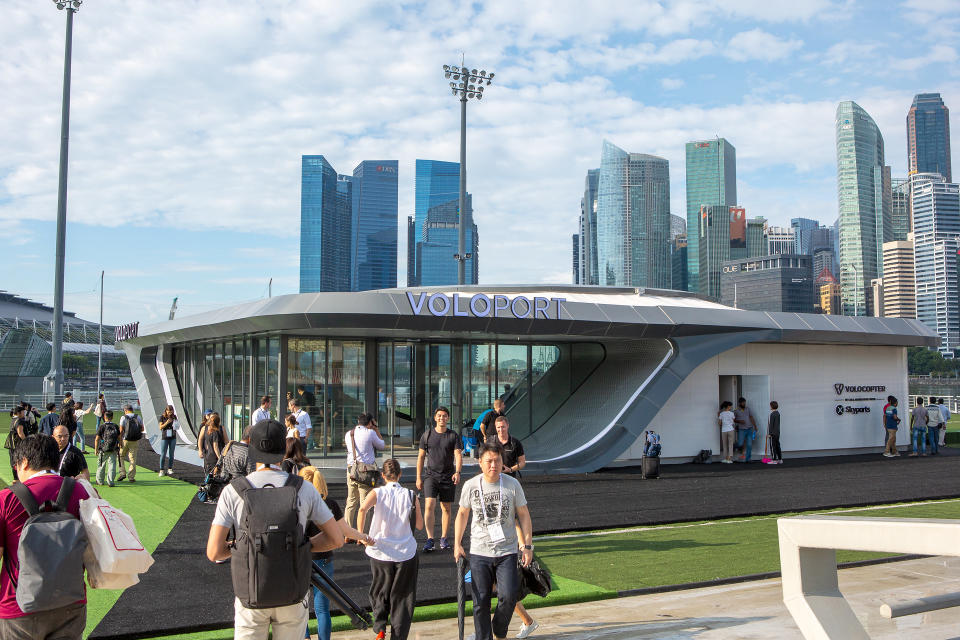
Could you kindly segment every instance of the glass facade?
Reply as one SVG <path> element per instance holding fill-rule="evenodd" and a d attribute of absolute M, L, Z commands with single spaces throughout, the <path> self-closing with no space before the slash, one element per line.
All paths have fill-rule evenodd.
<path fill-rule="evenodd" d="M 397 287 L 398 213 L 398 160 L 368 160 L 360 163 L 353 171 L 352 208 L 352 261 L 353 265 L 351 287 L 353 291 L 392 288 Z"/>
<path fill-rule="evenodd" d="M 892 202 L 890 168 L 884 165 L 884 143 L 880 130 L 867 112 L 854 102 L 846 101 L 839 104 L 836 113 L 836 136 L 838 173 L 840 281 L 844 315 L 872 315 L 867 292 L 872 281 L 882 275 L 882 243 L 890 239 L 892 228 Z"/>
<path fill-rule="evenodd" d="M 232 439 L 239 439 L 262 395 L 271 395 L 275 400 L 279 391 L 279 372 L 280 338 L 276 336 L 251 337 L 247 336 L 218 342 L 181 345 L 173 350 L 173 365 L 186 416 L 179 416 L 181 425 L 197 434 L 204 410 L 211 409 L 220 414 L 222 423 Z"/>
<path fill-rule="evenodd" d="M 588 170 L 585 178 L 584 193 L 581 203 L 580 234 L 581 239 L 580 250 L 580 267 L 578 284 L 595 285 L 599 284 L 597 265 L 597 199 L 600 169 Z"/>
<path fill-rule="evenodd" d="M 701 205 L 720 205 L 729 207 L 737 205 L 736 178 L 736 149 L 723 137 L 711 140 L 688 142 L 685 149 L 686 183 L 686 209 L 688 244 L 688 274 L 687 279 L 688 291 L 706 293 L 706 287 L 701 288 L 699 280 L 701 270 L 699 264 L 700 257 L 699 238 L 698 233 L 691 231 L 700 228 Z"/>
<path fill-rule="evenodd" d="M 543 426 L 606 356 L 602 346 L 594 343 L 553 344 L 404 341 L 268 335 L 180 345 L 173 350 L 175 375 L 187 415 L 180 418 L 196 435 L 203 410 L 209 408 L 220 413 L 231 437 L 239 439 L 262 395 L 274 397 L 273 413 L 285 416 L 287 399 L 297 398 L 312 420 L 309 450 L 313 456 L 344 456 L 344 437 L 362 411 L 375 411 L 390 453 L 414 452 L 424 430 L 431 427 L 433 414 L 439 405 L 450 408 L 452 428 L 470 425 L 499 397 L 504 400 L 513 435 L 522 439 Z"/>
<path fill-rule="evenodd" d="M 916 94 L 907 116 L 908 169 L 910 173 L 937 173 L 943 176 L 947 182 L 952 182 L 949 119 L 949 112 L 939 93 Z"/>
<path fill-rule="evenodd" d="M 303 155 L 302 162 L 300 244 L 300 293 L 327 291 L 346 291 L 350 289 L 351 188 L 350 179 L 344 176 L 339 178 L 333 167 L 320 155 Z"/>
<path fill-rule="evenodd" d="M 730 207 L 724 206 L 705 206 L 701 208 L 698 227 L 698 249 L 701 253 L 697 262 L 699 268 L 698 281 L 702 288 L 701 293 L 712 298 L 719 300 L 721 295 L 720 288 L 721 264 L 731 259 L 730 234 Z"/>
<path fill-rule="evenodd" d="M 910 195 L 910 185 L 908 180 L 894 177 L 891 181 L 891 228 L 891 241 L 903 242 L 907 241 L 907 235 L 911 230 L 911 221 L 909 205 Z"/>
<path fill-rule="evenodd" d="M 652 155 L 629 153 L 604 140 L 602 151 L 597 194 L 597 259 L 600 284 L 608 286 L 627 286 L 669 288 L 671 284 L 669 247 L 671 226 L 669 203 L 669 166 L 667 160 Z"/>
<path fill-rule="evenodd" d="M 417 286 L 458 284 L 457 263 L 453 255 L 458 253 L 459 191 L 459 178 L 460 166 L 458 162 L 417 159 L 415 166 L 415 234 L 414 261 L 416 274 L 411 284 Z M 478 280 L 478 252 L 479 246 L 477 229 L 473 221 L 472 196 L 467 193 L 465 250 L 473 255 L 465 264 L 466 284 L 476 284 Z"/>

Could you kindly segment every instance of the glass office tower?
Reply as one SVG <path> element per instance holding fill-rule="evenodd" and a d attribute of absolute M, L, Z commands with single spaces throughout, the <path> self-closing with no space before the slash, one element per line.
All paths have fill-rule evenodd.
<path fill-rule="evenodd" d="M 360 163 L 354 170 L 352 225 L 352 264 L 351 289 L 356 291 L 397 287 L 398 207 L 398 160 L 367 160 Z"/>
<path fill-rule="evenodd" d="M 841 293 L 844 315 L 871 315 L 868 291 L 871 281 L 882 275 L 882 243 L 890 239 L 892 229 L 892 202 L 890 168 L 884 164 L 884 144 L 881 132 L 867 112 L 853 101 L 840 102 L 836 112 L 836 136 L 838 171 L 840 270 Z"/>
<path fill-rule="evenodd" d="M 599 285 L 599 280 L 597 267 L 597 200 L 598 184 L 600 169 L 592 169 L 587 171 L 584 188 L 584 194 L 581 200 L 580 240 L 580 283 L 588 285 Z"/>
<path fill-rule="evenodd" d="M 691 230 L 699 229 L 701 206 L 712 205 L 735 206 L 737 202 L 736 185 L 736 149 L 723 137 L 711 140 L 688 142 L 686 146 L 686 211 L 688 235 L 688 290 L 706 293 L 706 287 L 701 288 L 699 282 L 700 266 L 699 235 Z"/>
<path fill-rule="evenodd" d="M 348 177 L 338 176 L 335 170 L 322 155 L 303 155 L 302 160 L 300 248 L 300 292 L 349 291 L 351 286 L 350 269 L 352 216 L 352 184 Z"/>
<path fill-rule="evenodd" d="M 939 93 L 923 93 L 915 96 L 906 120 L 907 128 L 908 166 L 910 173 L 937 173 L 943 176 L 949 184 L 952 180 L 949 121 L 949 112 Z"/>
<path fill-rule="evenodd" d="M 794 230 L 795 247 L 793 252 L 802 255 L 812 255 L 812 237 L 813 231 L 819 228 L 819 222 L 815 220 L 803 218 L 793 218 L 791 221 L 791 226 Z"/>
<path fill-rule="evenodd" d="M 909 207 L 909 180 L 901 178 L 893 178 L 891 181 L 891 194 L 892 198 L 891 213 L 891 241 L 902 242 L 907 241 L 907 235 L 911 230 L 911 217 Z"/>
<path fill-rule="evenodd" d="M 460 166 L 458 162 L 417 159 L 415 166 L 415 234 L 414 259 L 416 273 L 413 284 L 418 286 L 458 284 L 457 263 L 453 256 L 458 252 L 458 238 L 459 176 Z M 471 195 L 467 193 L 466 250 L 474 256 L 465 262 L 466 284 L 476 284 L 478 277 L 478 236 L 476 227 L 473 223 Z"/>
<path fill-rule="evenodd" d="M 914 218 L 914 242 L 917 318 L 940 336 L 940 352 L 946 357 L 954 358 L 960 346 L 960 300 L 958 296 L 958 261 L 960 257 L 960 185 L 946 182 L 940 174 L 915 174 L 912 178 L 912 207 Z"/>
<path fill-rule="evenodd" d="M 600 284 L 608 286 L 626 286 L 670 288 L 670 255 L 669 167 L 667 159 L 645 154 L 629 153 L 604 140 L 598 181 L 597 204 L 597 259 Z"/>

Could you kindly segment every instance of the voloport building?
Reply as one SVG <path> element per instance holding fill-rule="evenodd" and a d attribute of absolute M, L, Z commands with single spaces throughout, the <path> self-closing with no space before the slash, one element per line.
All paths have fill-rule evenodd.
<path fill-rule="evenodd" d="M 703 449 L 719 451 L 718 402 L 744 396 L 765 430 L 768 402 L 777 399 L 783 419 L 782 445 L 789 456 L 877 450 L 880 438 L 880 412 L 888 394 L 907 398 L 907 346 L 936 346 L 937 335 L 916 320 L 741 311 L 676 291 L 566 286 L 512 287 L 469 287 L 395 289 L 353 293 L 320 293 L 283 296 L 150 325 L 140 324 L 137 334 L 120 342 L 131 363 L 149 438 L 157 440 L 157 415 L 171 403 L 180 418 L 183 441 L 194 441 L 203 408 L 218 410 L 235 438 L 248 423 L 260 395 L 300 397 L 312 415 L 317 456 L 343 456 L 343 437 L 361 411 L 376 411 L 391 455 L 412 452 L 438 405 L 450 407 L 453 426 L 470 425 L 498 397 L 504 400 L 512 434 L 524 441 L 530 472 L 585 472 L 640 460 L 645 429 L 662 433 L 666 461 L 686 461 Z"/>

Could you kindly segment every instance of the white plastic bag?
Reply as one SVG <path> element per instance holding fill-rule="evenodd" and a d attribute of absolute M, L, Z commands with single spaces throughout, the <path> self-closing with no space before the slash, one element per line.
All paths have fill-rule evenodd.
<path fill-rule="evenodd" d="M 89 547 L 96 564 L 94 571 L 100 575 L 111 574 L 132 574 L 145 573 L 154 562 L 150 553 L 145 550 L 136 531 L 132 518 L 98 496 L 91 486 L 87 491 L 91 498 L 80 501 L 80 517 L 84 524 L 89 542 Z"/>
<path fill-rule="evenodd" d="M 100 570 L 99 565 L 96 558 L 93 554 L 92 547 L 88 545 L 87 549 L 84 555 L 84 562 L 86 570 L 87 580 L 90 587 L 96 589 L 124 589 L 130 587 L 139 583 L 139 577 L 137 573 L 105 573 Z"/>

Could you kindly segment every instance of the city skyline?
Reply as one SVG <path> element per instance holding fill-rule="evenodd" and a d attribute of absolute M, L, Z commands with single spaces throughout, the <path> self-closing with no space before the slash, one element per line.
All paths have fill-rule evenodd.
<path fill-rule="evenodd" d="M 299 155 L 319 151 L 336 167 L 353 167 L 360 158 L 398 157 L 400 256 L 406 247 L 405 218 L 412 210 L 415 157 L 456 158 L 458 113 L 438 69 L 461 46 L 472 63 L 497 69 L 498 97 L 470 111 L 468 161 L 479 235 L 486 239 L 480 282 L 569 282 L 569 240 L 586 170 L 596 166 L 596 146 L 605 137 L 626 148 L 663 157 L 671 163 L 671 212 L 685 210 L 683 143 L 721 135 L 737 145 L 740 205 L 782 227 L 794 216 L 832 222 L 837 204 L 832 119 L 837 102 L 853 98 L 871 114 L 883 131 L 894 176 L 906 176 L 906 113 L 916 93 L 937 91 L 948 105 L 960 102 L 954 41 L 960 10 L 908 3 L 878 7 L 811 2 L 789 7 L 743 2 L 704 2 L 693 15 L 683 3 L 652 3 L 627 16 L 612 5 L 598 5 L 584 21 L 572 5 L 559 5 L 550 12 L 481 4 L 430 11 L 362 3 L 318 20 L 316 7 L 299 3 L 258 5 L 242 12 L 189 3 L 136 7 L 107 1 L 86 5 L 76 19 L 67 247 L 66 307 L 96 318 L 99 270 L 106 269 L 106 321 L 163 319 L 177 295 L 181 315 L 265 296 L 272 277 L 274 295 L 297 291 Z M 62 21 L 27 0 L 12 1 L 0 31 L 19 54 L 0 67 L 0 88 L 17 99 L 4 103 L 5 128 L 0 139 L 0 226 L 19 254 L 7 289 L 49 303 L 53 270 L 44 257 L 55 211 L 57 112 L 60 96 Z M 137 247 L 144 262 L 132 264 L 121 252 L 86 252 L 99 244 Z M 366 79 L 381 70 L 394 76 L 399 90 L 385 93 Z M 472 20 L 488 24 L 483 36 L 463 26 Z M 151 33 L 151 48 L 139 46 L 144 33 Z M 397 280 L 406 282 L 402 258 Z"/>

